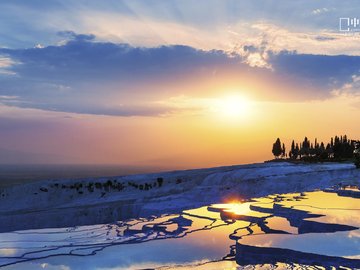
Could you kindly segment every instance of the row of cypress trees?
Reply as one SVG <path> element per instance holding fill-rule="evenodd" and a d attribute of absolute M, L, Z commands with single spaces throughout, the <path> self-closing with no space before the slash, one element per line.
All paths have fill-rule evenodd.
<path fill-rule="evenodd" d="M 354 156 L 354 151 L 360 147 L 360 141 L 348 139 L 346 135 L 342 136 L 336 136 L 331 138 L 330 142 L 326 143 L 322 142 L 318 142 L 316 138 L 314 142 L 311 142 L 306 136 L 302 142 L 296 142 L 292 140 L 290 151 L 286 152 L 285 144 L 281 142 L 280 138 L 277 138 L 272 148 L 272 152 L 275 158 L 283 157 L 281 158 L 288 158 L 294 160 L 300 159 L 301 160 L 337 160 L 353 158 Z"/>

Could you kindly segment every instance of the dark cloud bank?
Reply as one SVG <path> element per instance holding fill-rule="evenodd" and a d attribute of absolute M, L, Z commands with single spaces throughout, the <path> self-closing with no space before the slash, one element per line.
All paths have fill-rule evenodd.
<path fill-rule="evenodd" d="M 58 34 L 69 40 L 62 45 L 25 49 L 0 49 L 0 56 L 11 58 L 16 64 L 6 68 L 17 75 L 0 74 L 0 102 L 13 106 L 80 113 L 126 116 L 140 115 L 147 116 L 154 116 L 163 114 L 173 109 L 159 106 L 144 106 L 147 100 L 139 100 L 138 96 L 151 90 L 145 86 L 154 82 L 171 81 L 180 83 L 189 76 L 201 72 L 210 76 L 215 70 L 229 69 L 240 74 L 246 72 L 261 76 L 277 76 L 291 81 L 296 87 L 288 87 L 288 91 L 300 91 L 310 86 L 317 89 L 318 93 L 313 94 L 318 98 L 325 98 L 329 96 L 332 89 L 339 88 L 345 84 L 352 82 L 352 75 L 359 75 L 360 65 L 360 57 L 341 55 L 336 56 L 301 54 L 284 51 L 277 54 L 270 52 L 268 62 L 274 69 L 247 66 L 242 56 L 229 55 L 222 50 L 203 51 L 191 47 L 178 45 L 157 47 L 153 48 L 135 47 L 125 44 L 118 44 L 107 42 L 97 42 L 94 35 L 78 35 L 72 32 L 62 32 Z M 135 90 L 137 98 L 128 104 L 124 102 L 120 107 L 109 107 L 106 102 L 118 94 L 131 97 Z M 16 96 L 16 99 L 1 99 L 1 96 Z M 256 52 L 256 48 L 252 47 L 250 51 Z"/>

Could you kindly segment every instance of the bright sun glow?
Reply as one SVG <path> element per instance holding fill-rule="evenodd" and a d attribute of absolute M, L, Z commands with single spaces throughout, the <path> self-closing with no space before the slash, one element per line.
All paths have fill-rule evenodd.
<path fill-rule="evenodd" d="M 243 96 L 235 95 L 231 96 L 228 96 L 224 98 L 220 99 L 216 102 L 216 110 L 217 112 L 222 114 L 226 117 L 231 118 L 242 118 L 246 117 L 250 114 L 251 108 L 251 101 L 247 98 Z"/>
<path fill-rule="evenodd" d="M 250 203 L 232 202 L 234 203 L 220 204 L 216 204 L 212 206 L 219 209 L 223 209 L 226 213 L 227 212 L 238 215 L 245 215 L 251 211 L 250 208 Z"/>

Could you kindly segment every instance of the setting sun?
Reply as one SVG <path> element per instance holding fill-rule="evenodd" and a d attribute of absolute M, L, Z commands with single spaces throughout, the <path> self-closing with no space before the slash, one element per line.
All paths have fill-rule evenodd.
<path fill-rule="evenodd" d="M 224 116 L 230 118 L 243 118 L 248 116 L 251 112 L 251 101 L 247 98 L 243 96 L 237 95 L 233 95 L 231 96 L 227 96 L 218 100 L 216 103 L 216 112 L 219 113 Z"/>

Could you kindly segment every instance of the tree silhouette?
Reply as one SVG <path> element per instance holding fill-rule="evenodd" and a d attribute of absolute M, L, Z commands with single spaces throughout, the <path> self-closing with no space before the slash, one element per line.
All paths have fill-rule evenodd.
<path fill-rule="evenodd" d="M 283 151 L 282 152 L 282 147 L 281 142 L 279 138 L 278 137 L 273 145 L 272 151 L 273 155 L 277 158 L 281 155 Z"/>
<path fill-rule="evenodd" d="M 324 142 L 319 143 L 318 139 L 315 138 L 314 142 L 310 141 L 306 136 L 303 141 L 297 144 L 294 140 L 292 140 L 290 152 L 286 153 L 286 147 L 284 143 L 282 143 L 278 137 L 273 145 L 272 152 L 276 158 L 282 157 L 287 159 L 287 155 L 291 159 L 296 160 L 298 159 L 309 162 L 327 161 L 341 161 L 351 159 L 360 158 L 355 154 L 360 152 L 360 140 L 351 140 L 345 135 L 331 137 L 330 143 L 325 144 Z"/>
<path fill-rule="evenodd" d="M 310 143 L 307 137 L 305 137 L 303 142 L 302 145 L 302 154 L 306 156 L 310 155 L 309 154 L 310 148 Z"/>
<path fill-rule="evenodd" d="M 282 145 L 282 154 L 281 152 L 282 157 L 285 157 L 286 155 L 286 150 L 284 142 Z"/>
<path fill-rule="evenodd" d="M 295 141 L 293 140 L 292 139 L 291 148 L 289 152 L 289 157 L 292 159 L 294 159 L 295 145 Z"/>

